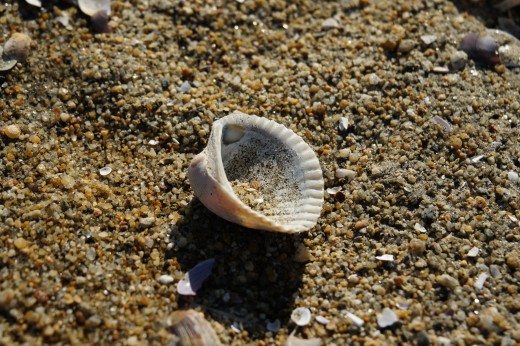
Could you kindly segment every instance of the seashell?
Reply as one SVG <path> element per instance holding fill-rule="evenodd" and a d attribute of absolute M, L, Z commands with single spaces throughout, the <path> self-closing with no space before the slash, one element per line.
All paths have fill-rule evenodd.
<path fill-rule="evenodd" d="M 32 40 L 31 41 L 30 37 L 22 33 L 14 33 L 5 44 L 3 49 L 2 56 L 3 60 L 8 60 L 13 59 L 19 61 L 25 61 L 28 57 Z"/>
<path fill-rule="evenodd" d="M 109 16 L 111 12 L 110 5 L 110 0 L 78 0 L 78 5 L 81 11 L 82 12 L 88 16 L 91 16 L 95 15 L 98 11 L 103 11 Z"/>
<path fill-rule="evenodd" d="M 167 323 L 167 330 L 179 339 L 173 344 L 183 346 L 216 346 L 220 345 L 220 342 L 209 322 L 204 317 L 202 313 L 189 309 L 191 310 L 182 310 L 174 311 L 168 318 Z"/>
<path fill-rule="evenodd" d="M 481 64 L 490 65 L 496 65 L 501 63 L 500 57 L 498 51 L 499 45 L 490 35 L 482 36 L 476 33 L 470 33 L 465 36 L 460 45 L 460 49 L 465 52 L 468 56 L 476 62 Z"/>
<path fill-rule="evenodd" d="M 318 160 L 312 149 L 296 134 L 282 125 L 270 120 L 236 111 L 214 123 L 207 147 L 191 161 L 188 171 L 188 176 L 196 197 L 210 210 L 224 219 L 249 228 L 290 233 L 305 231 L 313 227 L 319 218 L 324 199 L 322 171 Z"/>

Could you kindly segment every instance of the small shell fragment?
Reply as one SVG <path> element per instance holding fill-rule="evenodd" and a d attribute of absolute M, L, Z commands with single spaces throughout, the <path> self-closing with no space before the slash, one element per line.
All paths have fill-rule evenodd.
<path fill-rule="evenodd" d="M 312 317 L 311 313 L 309 309 L 305 307 L 301 307 L 294 309 L 291 315 L 291 320 L 296 324 L 299 326 L 304 326 L 310 323 Z"/>
<path fill-rule="evenodd" d="M 383 254 L 385 255 L 377 256 L 376 255 L 376 259 L 383 261 L 387 261 L 390 262 L 394 261 L 394 256 L 389 254 Z"/>
<path fill-rule="evenodd" d="M 164 284 L 168 284 L 173 282 L 174 280 L 174 278 L 172 276 L 168 275 L 161 275 L 157 280 L 159 283 Z"/>
<path fill-rule="evenodd" d="M 422 233 L 426 233 L 427 231 L 427 229 L 423 226 L 418 223 L 416 223 L 414 224 L 414 228 L 417 232 L 418 231 Z"/>
<path fill-rule="evenodd" d="M 342 178 L 346 178 L 350 180 L 354 178 L 356 176 L 356 172 L 352 170 L 348 169 L 337 169 L 335 173 L 336 177 L 341 179 Z"/>
<path fill-rule="evenodd" d="M 337 20 L 333 18 L 327 18 L 329 19 L 325 19 L 322 23 L 322 29 L 326 30 L 330 29 L 339 28 L 340 25 L 339 24 Z"/>
<path fill-rule="evenodd" d="M 42 7 L 42 4 L 40 0 L 26 0 L 27 3 L 33 6 L 38 7 Z"/>
<path fill-rule="evenodd" d="M 348 312 L 346 312 L 345 315 L 348 319 L 352 321 L 356 326 L 361 327 L 364 325 L 364 320 L 359 317 L 356 315 L 352 313 Z"/>
<path fill-rule="evenodd" d="M 472 248 L 471 248 L 467 254 L 468 257 L 475 257 L 477 256 L 479 252 L 479 248 L 478 247 L 474 247 Z"/>
<path fill-rule="evenodd" d="M 105 176 L 111 173 L 112 172 L 112 168 L 108 166 L 104 167 L 99 170 L 99 173 L 101 176 Z"/>
<path fill-rule="evenodd" d="M 317 316 L 316 319 L 317 322 L 324 325 L 328 324 L 330 321 L 330 320 L 320 315 L 321 316 Z"/>
<path fill-rule="evenodd" d="M 435 116 L 431 118 L 432 121 L 443 127 L 444 131 L 449 132 L 450 132 L 454 129 L 453 128 L 450 123 L 443 119 L 438 116 Z"/>
<path fill-rule="evenodd" d="M 185 274 L 185 278 L 180 281 L 177 286 L 177 292 L 182 295 L 196 295 L 196 293 L 201 287 L 203 282 L 208 278 L 211 273 L 215 260 L 216 259 L 212 258 L 202 262 L 198 264 Z"/>
<path fill-rule="evenodd" d="M 382 312 L 379 314 L 377 314 L 377 322 L 380 328 L 385 328 L 390 326 L 398 322 L 398 317 L 393 310 L 392 310 L 388 308 L 384 308 Z"/>
<path fill-rule="evenodd" d="M 339 130 L 342 131 L 346 131 L 348 129 L 349 125 L 349 118 L 347 117 L 341 117 L 339 121 Z"/>
<path fill-rule="evenodd" d="M 220 345 L 220 342 L 209 322 L 205 319 L 203 314 L 193 310 L 180 310 L 172 313 L 168 318 L 166 322 L 167 328 L 168 331 L 176 336 L 177 340 L 172 340 L 174 345 L 187 346 L 216 346 Z"/>
<path fill-rule="evenodd" d="M 483 287 L 485 282 L 489 276 L 487 273 L 484 272 L 480 274 L 474 284 L 474 286 L 477 290 L 481 290 Z"/>

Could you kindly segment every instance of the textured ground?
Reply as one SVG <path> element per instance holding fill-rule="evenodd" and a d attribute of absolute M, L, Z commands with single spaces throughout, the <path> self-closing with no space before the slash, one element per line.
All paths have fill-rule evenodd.
<path fill-rule="evenodd" d="M 28 60 L 0 77 L 0 345 L 74 344 L 159 345 L 172 340 L 165 321 L 174 310 L 190 307 L 203 311 L 224 344 L 282 344 L 294 327 L 289 317 L 294 307 L 309 307 L 314 315 L 331 320 L 326 326 L 314 320 L 295 334 L 302 338 L 319 337 L 328 345 L 359 344 L 491 344 L 512 345 L 520 343 L 520 300 L 517 293 L 520 276 L 519 183 L 513 173 L 520 173 L 520 69 L 476 66 L 471 59 L 463 70 L 446 73 L 433 72 L 434 67 L 448 67 L 461 39 L 469 32 L 483 32 L 490 18 L 474 17 L 470 11 L 482 4 L 469 2 L 458 5 L 448 1 L 298 1 L 288 5 L 279 0 L 180 1 L 112 1 L 111 34 L 94 34 L 88 17 L 69 5 L 50 1 L 41 9 L 11 1 L 0 3 L 0 41 L 4 42 L 16 31 L 29 35 L 34 43 Z M 219 219 L 194 199 L 185 173 L 192 157 L 204 148 L 213 121 L 235 110 L 277 120 L 301 135 L 316 151 L 323 168 L 326 188 L 341 187 L 340 193 L 326 193 L 322 216 L 314 230 L 295 236 L 248 230 Z M 212 256 L 216 260 L 213 273 L 195 298 L 177 296 L 176 284 L 193 265 Z M 388 328 L 378 327 L 376 317 L 386 306 L 395 312 L 400 321 Z M 335 178 L 337 167 L 357 172 L 351 180 Z M 7 125 L 18 125 L 22 134 L 13 140 L 4 133 Z M 450 132 L 431 120 L 435 115 L 453 124 Z M 267 322 L 279 319 L 282 328 L 276 333 L 267 331 Z M 481 290 L 474 285 L 481 272 L 489 275 Z M 347 131 L 339 131 L 339 117 L 350 117 Z M 361 328 L 345 315 L 351 312 L 365 321 Z M 323 29 L 324 20 L 334 17 L 339 27 Z M 65 12 L 71 17 L 67 28 L 56 19 Z M 166 285 L 157 280 L 160 275 L 172 275 L 174 282 Z M 376 260 L 382 254 L 394 254 L 394 262 Z M 422 35 L 436 35 L 435 42 L 425 44 Z M 107 176 L 98 172 L 106 165 L 113 169 Z M 472 247 L 480 249 L 476 256 L 467 256 Z"/>

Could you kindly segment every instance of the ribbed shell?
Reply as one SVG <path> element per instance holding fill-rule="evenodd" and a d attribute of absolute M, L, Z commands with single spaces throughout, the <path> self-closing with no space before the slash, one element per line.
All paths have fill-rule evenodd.
<path fill-rule="evenodd" d="M 320 215 L 323 202 L 323 180 L 321 167 L 313 150 L 296 134 L 282 125 L 267 119 L 239 112 L 235 112 L 214 122 L 207 147 L 193 159 L 188 171 L 188 176 L 195 194 L 206 207 L 221 217 L 249 228 L 290 233 L 308 230 L 315 225 Z M 230 183 L 233 179 L 243 182 L 259 181 L 265 201 L 272 207 L 262 212 L 253 210 L 236 196 Z"/>
<path fill-rule="evenodd" d="M 167 322 L 169 331 L 178 337 L 178 346 L 216 346 L 220 345 L 219 340 L 208 321 L 204 317 L 202 313 L 189 309 L 191 310 L 181 310 L 173 312 L 169 317 Z"/>

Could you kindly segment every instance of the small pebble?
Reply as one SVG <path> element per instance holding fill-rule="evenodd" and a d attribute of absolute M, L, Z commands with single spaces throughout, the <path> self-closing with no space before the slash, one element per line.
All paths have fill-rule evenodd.
<path fill-rule="evenodd" d="M 140 218 L 139 220 L 139 224 L 141 228 L 148 228 L 152 226 L 155 222 L 155 218 L 153 217 L 147 217 L 143 218 Z"/>
<path fill-rule="evenodd" d="M 22 250 L 26 248 L 31 244 L 23 238 L 19 237 L 21 238 L 17 238 L 14 240 L 14 244 L 17 249 Z"/>
<path fill-rule="evenodd" d="M 465 52 L 461 51 L 456 51 L 455 53 L 451 55 L 450 60 L 450 65 L 453 70 L 463 70 L 465 67 L 468 59 L 468 55 Z"/>
<path fill-rule="evenodd" d="M 411 239 L 409 245 L 410 252 L 414 253 L 415 254 L 420 254 L 424 252 L 426 250 L 426 246 L 424 241 L 420 240 L 421 239 L 413 238 L 415 239 Z"/>
<path fill-rule="evenodd" d="M 401 41 L 398 46 L 397 51 L 403 53 L 407 53 L 413 50 L 415 46 L 415 42 L 413 40 L 407 39 L 405 39 Z"/>
<path fill-rule="evenodd" d="M 451 290 L 453 290 L 459 286 L 459 281 L 448 274 L 443 274 L 438 276 L 437 275 L 436 281 L 443 286 Z"/>
<path fill-rule="evenodd" d="M 8 125 L 4 130 L 5 135 L 10 138 L 13 139 L 15 139 L 19 137 L 21 133 L 21 132 L 20 128 L 16 125 Z"/>

